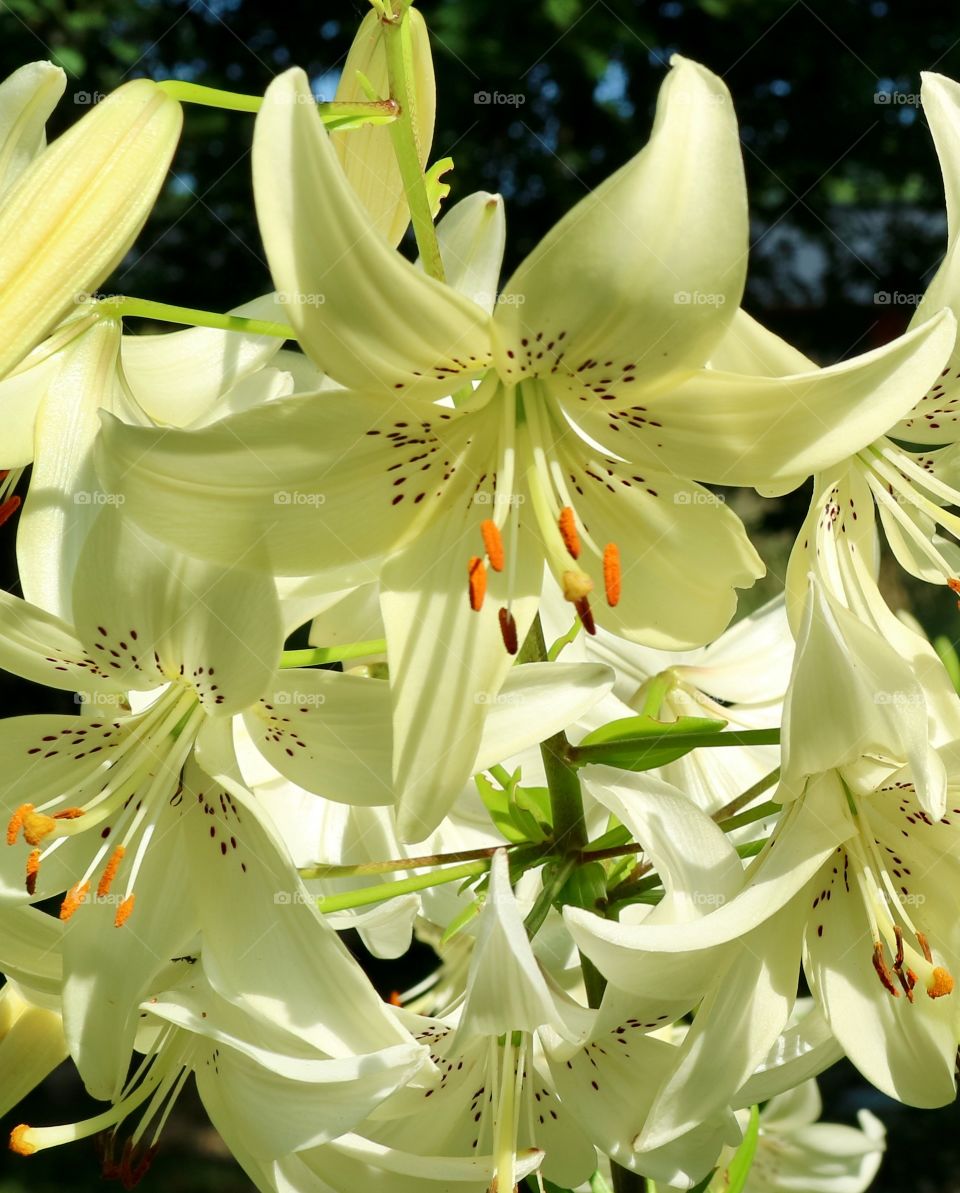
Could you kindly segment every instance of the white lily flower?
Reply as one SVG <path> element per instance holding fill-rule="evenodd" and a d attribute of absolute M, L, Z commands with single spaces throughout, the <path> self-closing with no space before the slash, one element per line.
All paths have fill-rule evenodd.
<path fill-rule="evenodd" d="M 113 510 L 106 510 L 95 524 L 78 567 L 73 595 L 77 629 L 14 597 L 3 598 L 0 662 L 25 677 L 87 694 L 91 710 L 81 717 L 46 715 L 0 721 L 0 745 L 7 781 L 8 847 L 0 856 L 0 898 L 9 903 L 67 892 L 59 915 L 71 927 L 65 941 L 65 1017 L 73 1054 L 92 1092 L 111 1097 L 136 1025 L 132 1008 L 164 957 L 184 954 L 207 917 L 216 935 L 207 968 L 216 982 L 218 949 L 231 952 L 226 988 L 257 989 L 257 955 L 291 948 L 288 932 L 276 932 L 277 899 L 294 906 L 284 910 L 289 925 L 307 937 L 322 931 L 285 850 L 235 776 L 230 727 L 237 712 L 260 724 L 282 766 L 309 754 L 319 777 L 332 773 L 349 788 L 344 764 L 365 775 L 363 754 L 324 749 L 331 732 L 325 718 L 353 723 L 353 714 L 338 707 L 335 681 L 350 677 L 275 671 L 282 641 L 273 585 L 267 578 L 171 557 L 164 547 L 131 533 Z M 318 956 L 336 940 L 324 924 L 320 944 L 303 944 Z M 353 962 L 337 953 L 323 961 L 331 975 Z M 128 714 L 116 708 L 131 691 L 141 710 Z M 285 1017 L 298 1012 L 272 998 L 273 1014 Z M 136 931 L 116 933 L 134 913 Z M 240 931 L 244 945 L 228 945 Z M 362 707 L 346 692 L 351 709 Z"/>
<path fill-rule="evenodd" d="M 802 438 L 808 468 L 835 457 L 838 438 L 875 437 L 936 374 L 953 329 L 949 318 L 854 364 L 789 379 L 754 378 L 747 388 L 703 365 L 726 331 L 743 287 L 746 210 L 735 122 L 723 83 L 693 63 L 678 59 L 663 88 L 651 144 L 553 228 L 507 284 L 490 319 L 478 304 L 411 267 L 372 230 L 336 160 L 328 135 L 303 99 L 309 90 L 302 74 L 289 71 L 269 88 L 256 128 L 255 168 L 258 209 L 276 285 L 289 293 L 324 295 L 324 304 L 298 303 L 292 317 L 303 346 L 329 375 L 358 392 L 302 400 L 195 435 L 165 435 L 108 425 L 102 467 L 112 484 L 123 482 L 129 513 L 157 534 L 205 557 L 223 558 L 254 537 L 263 540 L 266 564 L 281 574 L 326 573 L 335 589 L 381 577 L 395 697 L 396 773 L 404 838 L 422 838 L 440 819 L 422 785 L 437 762 L 428 741 L 442 737 L 429 709 L 443 709 L 445 731 L 464 743 L 457 784 L 483 718 L 467 709 L 452 726 L 449 709 L 462 708 L 464 674 L 495 676 L 504 663 L 496 639 L 515 649 L 529 625 L 544 559 L 588 626 L 594 623 L 589 593 L 602 579 L 605 625 L 651 645 L 673 649 L 698 645 L 720 634 L 734 610 L 735 588 L 750 585 L 763 568 L 733 513 L 690 480 L 704 455 L 736 462 L 756 481 L 793 465 Z M 679 408 L 677 453 L 665 455 L 680 383 L 700 369 L 696 398 Z M 330 218 L 306 237 L 298 229 L 320 193 Z M 428 404 L 476 381 L 482 384 L 462 409 Z M 677 279 L 717 301 L 683 303 Z M 676 208 L 678 194 L 711 194 L 711 204 Z M 710 185 L 678 187 L 670 180 L 703 170 Z M 438 640 L 447 643 L 443 667 L 428 665 Z M 692 466 L 676 462 L 696 436 Z"/>
<path fill-rule="evenodd" d="M 78 294 L 93 292 L 121 260 L 145 222 L 164 179 L 181 130 L 182 116 L 179 105 L 148 79 L 136 79 L 125 84 L 95 106 L 58 139 L 37 155 L 0 197 L 0 289 L 3 293 L 3 323 L 0 338 L 0 377 L 5 375 L 70 312 Z"/>
<path fill-rule="evenodd" d="M 707 1116 L 674 1145 L 637 1152 L 633 1141 L 657 1090 L 679 1058 L 679 1049 L 655 1035 L 671 1018 L 671 1000 L 636 998 L 610 990 L 599 1011 L 588 1011 L 567 997 L 546 977 L 527 938 L 516 899 L 510 889 L 505 854 L 495 856 L 489 892 L 481 913 L 463 1001 L 457 1012 L 437 1019 L 410 1019 L 412 1030 L 430 1045 L 441 1079 L 421 1089 L 401 1092 L 385 1102 L 362 1129 L 362 1133 L 384 1144 L 417 1149 L 438 1160 L 442 1156 L 474 1156 L 490 1149 L 492 1164 L 486 1178 L 490 1189 L 512 1189 L 518 1178 L 516 1164 L 525 1147 L 542 1152 L 541 1174 L 564 1187 L 574 1187 L 595 1170 L 597 1146 L 631 1169 L 674 1181 L 683 1175 L 695 1180 L 708 1171 L 723 1142 L 735 1137 L 736 1129 L 729 1111 Z"/>
<path fill-rule="evenodd" d="M 816 1082 L 809 1080 L 771 1099 L 760 1112 L 756 1151 L 744 1187 L 744 1193 L 857 1193 L 865 1193 L 879 1170 L 886 1144 L 884 1125 L 866 1109 L 858 1112 L 858 1127 L 819 1122 L 822 1104 Z M 720 1171 L 708 1186 L 707 1193 L 724 1193 L 728 1186 L 724 1170 L 735 1154 L 729 1149 L 720 1159 Z M 658 1187 L 659 1193 L 680 1193 L 675 1189 Z"/>
<path fill-rule="evenodd" d="M 234 990 L 226 998 L 209 983 L 202 964 L 195 957 L 185 977 L 176 986 L 147 998 L 141 1005 L 137 1046 L 143 1057 L 109 1108 L 84 1121 L 51 1127 L 16 1126 L 11 1134 L 10 1148 L 24 1156 L 85 1137 L 111 1132 L 103 1147 L 104 1174 L 136 1184 L 151 1162 L 168 1116 L 189 1075 L 194 1073 L 201 1099 L 227 1139 L 239 1140 L 245 1153 L 266 1164 L 292 1151 L 319 1146 L 339 1137 L 366 1118 L 386 1097 L 415 1077 L 427 1060 L 427 1050 L 397 1026 L 394 1040 L 373 1053 L 330 1055 L 299 1028 L 293 1030 Z M 287 956 L 287 965 L 269 976 L 276 991 L 301 977 Z M 121 1138 L 122 1124 L 138 1111 L 141 1119 L 126 1139 Z"/>

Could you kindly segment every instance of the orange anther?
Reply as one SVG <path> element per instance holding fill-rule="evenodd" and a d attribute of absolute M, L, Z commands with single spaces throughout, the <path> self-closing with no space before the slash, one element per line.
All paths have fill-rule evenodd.
<path fill-rule="evenodd" d="M 932 955 L 926 935 L 922 932 L 918 931 L 916 934 L 916 938 L 926 961 L 932 963 Z"/>
<path fill-rule="evenodd" d="M 947 586 L 956 594 L 960 595 L 960 579 L 954 578 L 947 578 Z"/>
<path fill-rule="evenodd" d="M 26 867 L 26 879 L 25 883 L 28 894 L 32 896 L 35 893 L 40 863 L 41 853 L 40 849 L 33 849 L 28 856 Z"/>
<path fill-rule="evenodd" d="M 98 898 L 104 898 L 108 895 L 113 881 L 125 855 L 125 849 L 124 845 L 119 845 L 114 851 L 107 864 L 99 882 L 97 892 Z"/>
<path fill-rule="evenodd" d="M 34 1154 L 37 1150 L 36 1146 L 26 1139 L 26 1135 L 32 1129 L 26 1124 L 20 1124 L 11 1131 L 9 1142 L 10 1150 L 19 1155 L 26 1156 Z"/>
<path fill-rule="evenodd" d="M 403 1005 L 399 992 L 395 990 L 389 994 L 389 1004 L 393 1006 L 400 1007 Z"/>
<path fill-rule="evenodd" d="M 610 607 L 614 607 L 619 603 L 621 592 L 621 567 L 618 547 L 613 542 L 605 546 L 603 557 L 603 571 L 605 591 L 607 602 Z"/>
<path fill-rule="evenodd" d="M 26 803 L 21 805 L 15 810 L 8 823 L 6 839 L 8 845 L 13 845 L 16 841 L 24 822 L 25 817 L 29 814 L 33 812 L 34 808 L 33 804 Z"/>
<path fill-rule="evenodd" d="M 507 651 L 510 655 L 516 655 L 518 650 L 518 636 L 516 623 L 513 614 L 503 606 L 498 612 L 499 623 L 504 644 Z"/>
<path fill-rule="evenodd" d="M 54 819 L 63 820 L 69 820 L 76 819 L 84 815 L 84 809 L 77 807 L 71 807 L 54 813 Z"/>
<path fill-rule="evenodd" d="M 64 897 L 59 914 L 60 920 L 64 922 L 69 920 L 84 901 L 89 891 L 89 882 L 84 882 L 69 889 Z"/>
<path fill-rule="evenodd" d="M 495 572 L 502 572 L 505 565 L 505 555 L 503 541 L 499 530 L 495 522 L 491 519 L 486 519 L 481 524 L 480 528 L 485 548 L 490 565 Z"/>
<path fill-rule="evenodd" d="M 54 818 L 42 813 L 35 812 L 31 810 L 23 816 L 23 834 L 26 841 L 33 846 L 39 845 L 45 837 L 55 830 L 56 822 Z"/>
<path fill-rule="evenodd" d="M 114 923 L 117 928 L 122 927 L 129 918 L 132 913 L 135 899 L 135 895 L 131 894 L 122 900 L 117 910 Z"/>
<path fill-rule="evenodd" d="M 930 998 L 937 998 L 951 994 L 954 988 L 954 980 L 949 972 L 944 968 L 939 966 L 934 968 L 927 988 L 927 992 Z"/>
<path fill-rule="evenodd" d="M 559 515 L 558 526 L 561 537 L 568 552 L 574 560 L 578 559 L 581 551 L 579 536 L 576 528 L 574 511 L 570 506 L 564 506 Z"/>
<path fill-rule="evenodd" d="M 486 583 L 487 579 L 486 568 L 483 561 L 480 557 L 471 557 L 468 566 L 469 596 L 471 609 L 478 613 L 482 607 L 486 592 Z"/>

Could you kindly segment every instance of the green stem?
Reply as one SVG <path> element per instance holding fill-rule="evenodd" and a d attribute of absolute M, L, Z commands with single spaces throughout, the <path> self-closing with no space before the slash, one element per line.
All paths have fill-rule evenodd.
<path fill-rule="evenodd" d="M 751 803 L 753 799 L 765 792 L 780 780 L 780 768 L 778 767 L 713 814 L 713 820 L 721 822 L 732 816 Z"/>
<path fill-rule="evenodd" d="M 388 126 L 411 217 L 412 223 L 424 271 L 434 278 L 443 282 L 445 275 L 422 167 L 416 120 L 417 105 L 409 15 L 405 5 L 398 15 L 382 22 L 390 95 L 400 106 L 399 116 Z"/>
<path fill-rule="evenodd" d="M 296 338 L 292 328 L 284 324 L 252 319 L 124 296 L 112 296 L 98 300 L 97 306 L 104 314 L 115 318 L 130 317 L 146 318 L 166 322 L 289 339 Z"/>
<path fill-rule="evenodd" d="M 179 80 L 162 80 L 156 85 L 168 95 L 179 102 L 236 112 L 255 113 L 262 107 L 264 99 L 263 95 L 252 95 L 232 92 L 203 85 Z M 366 116 L 385 119 L 396 117 L 398 109 L 396 102 L 390 99 L 386 100 L 339 102 L 318 102 L 316 106 L 321 118 L 330 122 Z"/>
<path fill-rule="evenodd" d="M 563 635 L 557 638 L 548 650 L 547 655 L 548 661 L 555 661 L 565 647 L 573 642 L 579 634 L 582 624 L 578 616 L 573 621 L 571 628 Z"/>
<path fill-rule="evenodd" d="M 283 651 L 280 663 L 281 668 L 307 667 L 351 660 L 356 658 L 386 653 L 386 639 L 377 639 L 347 644 L 340 646 L 309 648 Z"/>
<path fill-rule="evenodd" d="M 570 747 L 565 734 L 561 731 L 541 743 L 541 751 L 550 797 L 554 838 L 557 845 L 567 853 L 580 852 L 587 844 L 587 838 L 579 776 L 567 761 Z M 533 659 L 546 660 L 547 651 L 538 614 L 534 621 L 525 648 Z"/>
<path fill-rule="evenodd" d="M 737 815 L 718 822 L 718 826 L 725 833 L 768 817 L 775 814 L 781 810 L 781 805 L 771 799 L 755 808 L 750 809 Z"/>
<path fill-rule="evenodd" d="M 462 862 L 491 859 L 499 848 L 517 848 L 508 845 L 482 848 L 474 850 L 460 851 L 347 865 L 325 864 L 320 863 L 299 870 L 300 876 L 305 879 L 342 878 L 399 871 L 430 866 L 441 866 L 457 862 Z"/>
<path fill-rule="evenodd" d="M 532 908 L 525 918 L 524 923 L 528 936 L 532 939 L 545 920 L 555 899 L 577 865 L 577 859 L 571 855 L 555 863 L 550 880 L 545 882 Z"/>
<path fill-rule="evenodd" d="M 648 716 L 655 720 L 660 719 L 659 714 L 665 697 L 671 685 L 671 677 L 666 671 L 657 675 L 650 680 L 648 689 L 640 713 L 642 715 Z"/>
<path fill-rule="evenodd" d="M 490 868 L 490 859 L 485 859 L 468 863 L 439 872 L 434 872 L 367 887 L 337 895 L 317 898 L 317 908 L 325 914 L 378 903 L 401 895 L 483 874 Z"/>

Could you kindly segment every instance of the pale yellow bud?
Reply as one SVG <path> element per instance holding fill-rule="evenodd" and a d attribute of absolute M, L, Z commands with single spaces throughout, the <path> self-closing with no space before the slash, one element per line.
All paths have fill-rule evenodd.
<path fill-rule="evenodd" d="M 0 200 L 0 377 L 6 374 L 72 309 L 78 295 L 95 290 L 121 260 L 146 220 L 163 183 L 183 124 L 180 106 L 151 81 L 142 79 L 127 83 L 89 111 L 80 121 L 37 156 Z"/>
<path fill-rule="evenodd" d="M 391 246 L 399 245 L 410 219 L 401 176 L 396 162 L 389 126 L 367 125 L 356 129 L 331 133 L 331 139 L 346 174 L 376 228 Z M 358 71 L 371 85 L 377 98 L 384 99 L 390 96 L 386 56 L 383 43 L 383 28 L 379 14 L 371 9 L 362 21 L 347 58 L 335 97 L 335 102 L 363 102 L 371 97 L 358 78 Z M 416 108 L 414 126 L 421 167 L 425 168 L 433 138 L 436 103 L 435 80 L 427 27 L 419 11 L 411 7 L 408 14 L 411 41 Z"/>
<path fill-rule="evenodd" d="M 36 1005 L 14 982 L 8 982 L 0 992 L 0 1114 L 5 1116 L 53 1070 L 67 1055 L 61 1017 L 58 1012 Z"/>
<path fill-rule="evenodd" d="M 10 187 L 45 146 L 45 123 L 65 89 L 66 77 L 63 70 L 49 62 L 39 61 L 24 65 L 0 83 L 0 195 Z"/>

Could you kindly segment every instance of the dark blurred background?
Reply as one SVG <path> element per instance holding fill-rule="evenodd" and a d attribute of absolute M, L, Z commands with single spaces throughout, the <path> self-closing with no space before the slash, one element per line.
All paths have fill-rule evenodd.
<path fill-rule="evenodd" d="M 502 191 L 508 206 L 508 272 L 564 211 L 645 143 L 658 88 L 674 51 L 699 60 L 725 78 L 739 114 L 753 218 L 751 267 L 744 306 L 822 364 L 883 344 L 904 328 L 944 250 L 945 228 L 939 167 L 918 101 L 922 69 L 960 77 L 960 20 L 955 5 L 938 0 L 810 0 L 528 0 L 524 3 L 424 0 L 421 7 L 431 27 L 440 101 L 432 159 L 450 155 L 455 162 L 450 203 L 478 188 Z M 95 99 L 131 76 L 174 77 L 248 93 L 261 93 L 275 74 L 296 63 L 308 72 L 318 97 L 333 98 L 340 67 L 366 5 L 356 2 L 262 4 L 246 0 L 79 0 L 0 0 L 0 74 L 36 58 L 50 58 L 68 72 L 68 90 L 49 127 L 52 136 L 76 120 Z M 222 311 L 270 288 L 254 217 L 248 172 L 253 117 L 190 107 L 171 179 L 139 243 L 104 290 Z M 847 1122 L 866 1104 L 891 1128 L 890 1149 L 875 1190 L 937 1193 L 960 1191 L 957 1107 L 926 1113 L 904 1109 L 868 1089 L 848 1066 L 839 1066 L 823 1079 L 828 1116 Z M 143 1187 L 193 1193 L 250 1188 L 220 1149 L 197 1104 L 186 1097 L 168 1128 L 166 1144 Z M 0 1152 L 0 1193 L 42 1193 L 99 1187 L 94 1147 L 80 1144 L 22 1161 Z M 768 562 L 771 573 L 748 604 L 775 592 L 809 494 L 807 488 L 776 504 L 743 492 L 731 498 Z M 913 608 L 929 629 L 956 639 L 956 610 L 942 590 L 906 586 L 891 573 L 886 592 L 893 603 Z M 54 1122 L 92 1113 L 65 1072 L 37 1093 L 14 1121 Z M 5 712 L 31 712 L 50 707 L 39 690 L 3 684 Z M 0 532 L 6 587 L 16 592 L 12 522 Z M 483 92 L 517 96 L 512 105 L 475 102 Z M 396 975 L 376 974 L 386 993 Z"/>

